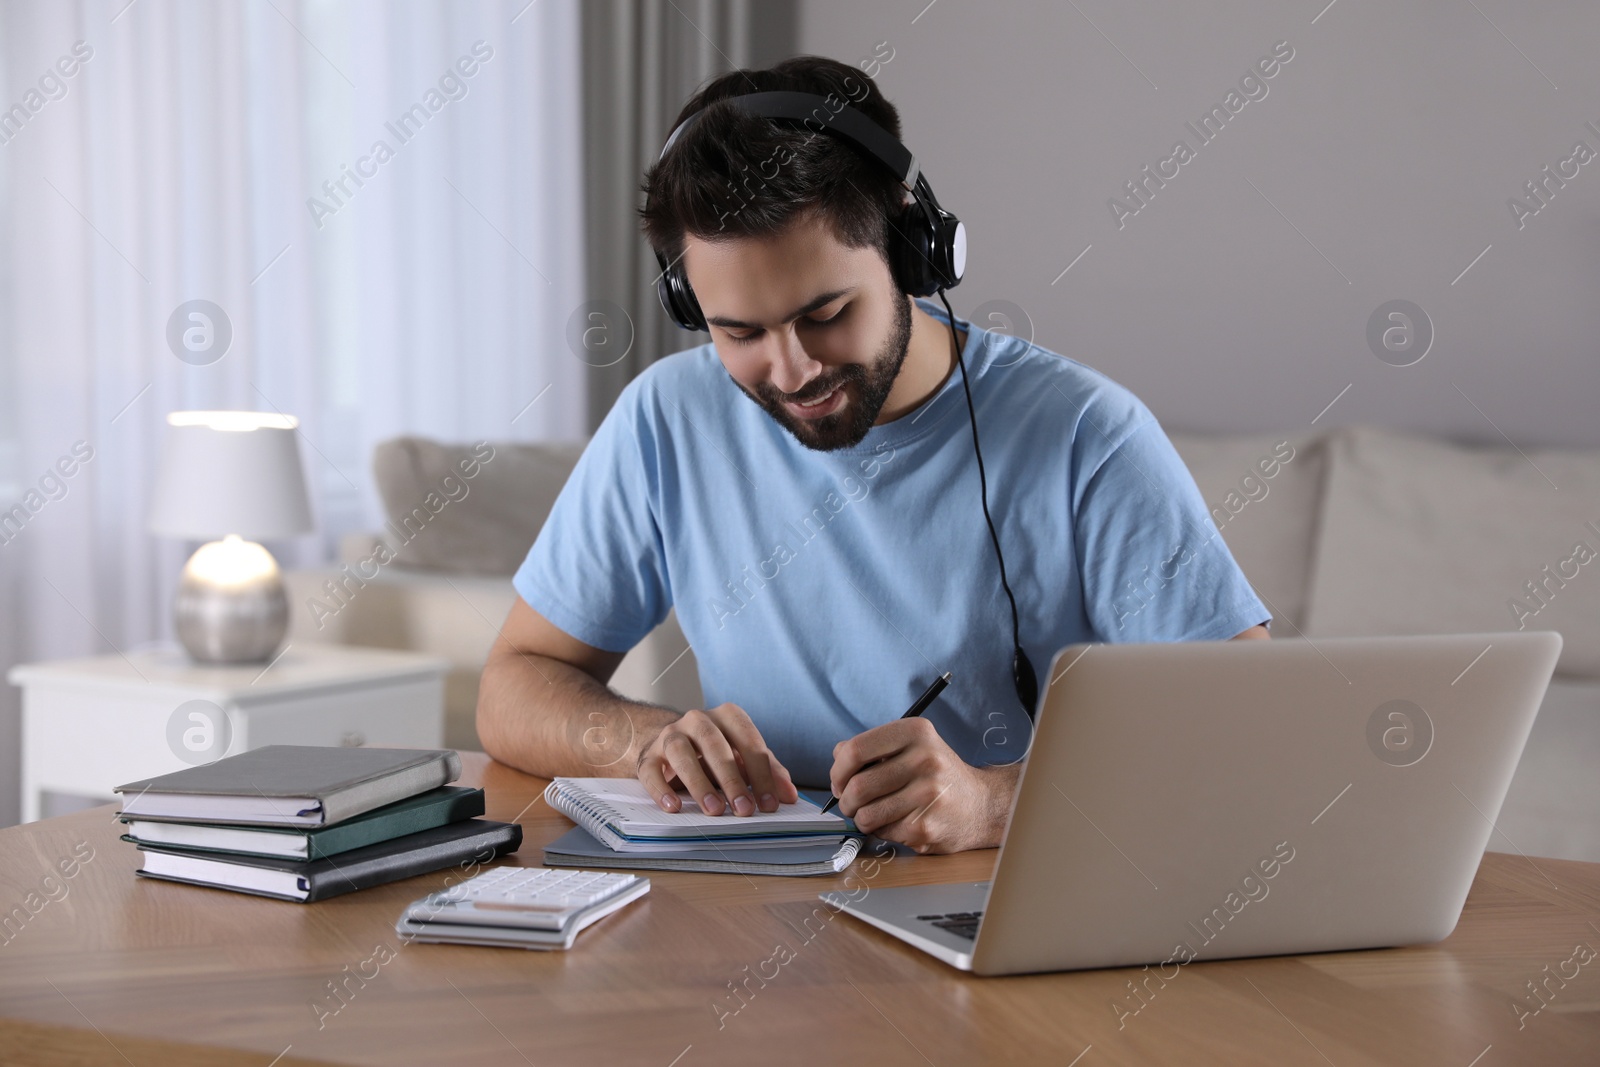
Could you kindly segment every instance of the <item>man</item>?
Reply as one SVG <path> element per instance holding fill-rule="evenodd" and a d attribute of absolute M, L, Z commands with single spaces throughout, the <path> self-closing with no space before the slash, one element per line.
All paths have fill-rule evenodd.
<path fill-rule="evenodd" d="M 710 329 L 711 343 L 662 359 L 629 384 L 589 444 L 514 581 L 519 596 L 485 665 L 478 711 L 479 737 L 494 758 L 539 775 L 635 775 L 667 811 L 680 810 L 680 787 L 711 814 L 747 815 L 797 800 L 796 783 L 832 789 L 860 828 L 928 853 L 998 845 L 1032 727 L 1013 687 L 1011 618 L 984 514 L 963 383 L 945 314 L 899 289 L 887 253 L 906 193 L 895 174 L 838 136 L 778 124 L 717 101 L 763 90 L 834 94 L 898 139 L 899 114 L 861 71 L 820 57 L 797 57 L 766 71 L 738 71 L 708 83 L 678 117 L 701 114 L 646 175 L 645 232 L 667 263 L 680 261 Z M 1189 474 L 1148 409 L 1123 387 L 1076 361 L 956 319 L 987 475 L 989 508 L 1007 561 L 1022 645 L 1041 670 L 1068 643 L 1263 638 L 1268 617 L 1221 540 Z M 605 687 L 620 659 L 674 607 L 698 659 L 707 708 L 680 712 L 624 700 Z M 921 719 L 898 716 L 945 669 L 953 682 Z"/>

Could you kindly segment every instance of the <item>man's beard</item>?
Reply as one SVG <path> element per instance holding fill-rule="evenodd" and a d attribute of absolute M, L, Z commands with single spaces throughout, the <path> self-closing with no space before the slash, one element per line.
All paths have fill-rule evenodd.
<path fill-rule="evenodd" d="M 870 365 L 845 364 L 815 379 L 800 393 L 789 395 L 779 392 L 768 382 L 759 383 L 753 391 L 736 382 L 739 388 L 803 445 L 814 450 L 829 451 L 851 447 L 862 441 L 876 422 L 908 353 L 912 329 L 912 314 L 909 301 L 897 294 L 894 326 L 883 347 Z M 837 386 L 847 393 L 842 410 L 815 420 L 797 420 L 786 410 L 785 402 L 802 403 L 820 398 L 833 391 Z"/>

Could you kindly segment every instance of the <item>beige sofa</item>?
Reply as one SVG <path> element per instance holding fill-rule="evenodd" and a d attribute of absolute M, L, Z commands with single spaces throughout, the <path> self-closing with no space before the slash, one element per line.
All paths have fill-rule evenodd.
<path fill-rule="evenodd" d="M 1367 426 L 1311 434 L 1228 436 L 1169 434 L 1208 502 L 1223 537 L 1274 616 L 1277 636 L 1450 632 L 1531 628 L 1560 630 L 1566 640 L 1557 673 L 1491 848 L 1600 860 L 1600 788 L 1592 771 L 1600 762 L 1600 560 L 1579 563 L 1581 545 L 1600 553 L 1600 452 L 1467 446 Z M 381 536 L 398 549 L 392 563 L 374 562 L 378 535 L 346 539 L 341 569 L 291 572 L 293 639 L 421 649 L 450 658 L 446 740 L 457 747 L 478 747 L 473 721 L 478 670 L 515 596 L 509 582 L 582 446 L 448 446 L 406 437 L 379 447 L 374 466 L 391 521 Z M 612 684 L 628 696 L 684 709 L 700 702 L 697 667 L 676 622 L 671 616 L 625 659 Z M 337 608 L 328 582 L 347 591 Z M 320 593 L 322 609 L 307 606 Z"/>

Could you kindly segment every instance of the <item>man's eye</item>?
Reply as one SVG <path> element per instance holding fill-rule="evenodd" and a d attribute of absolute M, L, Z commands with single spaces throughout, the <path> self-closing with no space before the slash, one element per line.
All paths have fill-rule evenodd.
<path fill-rule="evenodd" d="M 803 321 L 810 325 L 829 325 L 840 321 L 848 305 L 846 305 L 825 318 L 807 316 Z M 724 335 L 734 344 L 749 344 L 758 340 L 765 331 L 759 330 L 743 335 L 734 334 L 724 330 Z"/>

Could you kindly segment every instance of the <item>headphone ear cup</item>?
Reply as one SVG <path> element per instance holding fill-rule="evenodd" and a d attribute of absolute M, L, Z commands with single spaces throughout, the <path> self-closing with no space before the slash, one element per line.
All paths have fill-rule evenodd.
<path fill-rule="evenodd" d="M 669 266 L 658 250 L 655 256 L 662 269 L 656 283 L 657 295 L 666 313 L 679 328 L 694 331 L 706 331 L 707 327 L 704 317 L 683 270 L 681 260 Z"/>
<path fill-rule="evenodd" d="M 931 226 L 924 217 L 921 230 L 927 234 L 925 269 L 929 276 L 930 292 L 934 289 L 948 289 L 958 285 L 964 272 L 966 253 L 966 237 L 964 225 L 956 217 L 934 204 L 934 221 Z"/>
<path fill-rule="evenodd" d="M 932 295 L 939 287 L 940 281 L 935 269 L 933 238 L 926 216 L 917 204 L 913 203 L 904 208 L 898 217 L 890 220 L 889 251 L 892 274 L 901 291 L 912 296 L 923 297 Z"/>
<path fill-rule="evenodd" d="M 964 272 L 966 252 L 965 226 L 953 215 L 933 206 L 935 221 L 931 223 L 919 204 L 914 202 L 905 208 L 894 222 L 890 237 L 890 261 L 895 280 L 903 292 L 920 297 L 930 296 L 940 289 L 952 288 L 959 283 Z"/>
<path fill-rule="evenodd" d="M 967 254 L 966 231 L 963 223 L 955 216 L 941 210 L 939 214 L 940 218 L 941 239 L 940 244 L 945 256 L 941 266 L 945 274 L 945 289 L 959 284 L 964 275 Z"/>

